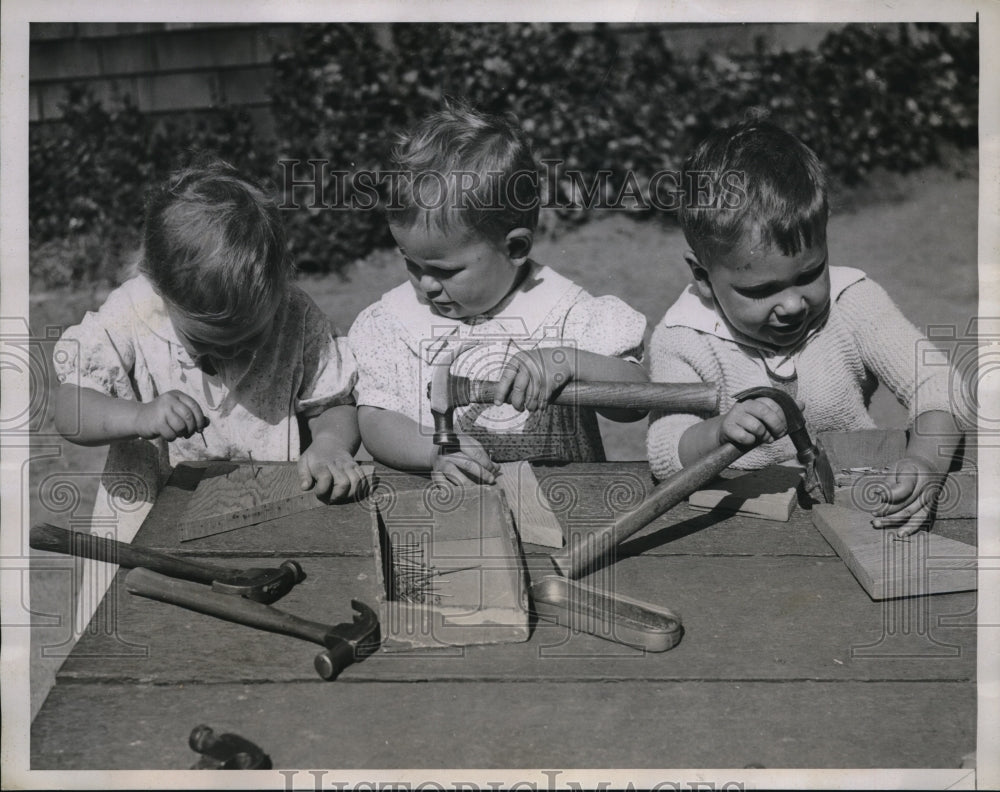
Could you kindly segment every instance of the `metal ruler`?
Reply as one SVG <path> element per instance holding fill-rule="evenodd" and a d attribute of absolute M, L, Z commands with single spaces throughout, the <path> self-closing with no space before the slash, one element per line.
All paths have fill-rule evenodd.
<path fill-rule="evenodd" d="M 184 521 L 180 525 L 181 541 L 189 541 L 265 522 L 327 505 L 312 493 L 306 492 L 285 499 L 273 501 L 201 519 Z"/>

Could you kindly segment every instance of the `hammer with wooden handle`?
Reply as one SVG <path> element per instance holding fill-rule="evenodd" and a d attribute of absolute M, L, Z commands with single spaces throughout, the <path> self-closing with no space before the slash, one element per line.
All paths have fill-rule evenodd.
<path fill-rule="evenodd" d="M 622 542 L 713 479 L 740 457 L 752 449 L 725 443 L 695 463 L 678 471 L 658 484 L 639 506 L 602 530 L 552 555 L 551 559 L 562 576 L 575 579 L 584 575 L 599 561 L 608 555 Z M 788 434 L 796 448 L 798 461 L 805 466 L 805 487 L 808 492 L 818 488 L 824 501 L 831 504 L 834 493 L 834 477 L 828 460 L 821 447 L 810 439 L 802 414 L 794 400 L 785 392 L 770 387 L 756 387 L 741 392 L 734 397 L 739 401 L 762 397 L 769 397 L 778 403 L 785 415 Z"/>
<path fill-rule="evenodd" d="M 263 603 L 275 602 L 307 576 L 297 561 L 284 560 L 278 568 L 260 568 L 238 569 L 203 562 L 180 558 L 141 547 L 90 534 L 68 530 L 46 523 L 37 523 L 30 528 L 29 546 L 36 549 L 88 558 L 129 568 L 143 567 L 169 576 L 211 585 L 214 590 L 225 594 L 242 596 Z"/>
<path fill-rule="evenodd" d="M 130 593 L 182 607 L 228 621 L 270 632 L 282 634 L 319 644 L 325 648 L 315 657 L 314 665 L 318 674 L 325 680 L 335 679 L 343 669 L 375 651 L 380 641 L 379 624 L 375 612 L 359 600 L 350 601 L 355 613 L 353 621 L 331 626 L 307 620 L 265 604 L 219 594 L 205 586 L 168 577 L 143 568 L 135 568 L 125 577 L 125 586 Z"/>
<path fill-rule="evenodd" d="M 569 381 L 556 395 L 552 402 L 557 405 L 645 410 L 656 409 L 666 412 L 701 413 L 711 415 L 718 411 L 719 395 L 717 386 L 710 383 L 638 383 Z M 456 407 L 476 403 L 493 403 L 496 383 L 451 375 L 449 364 L 442 363 L 436 367 L 427 390 L 434 423 L 433 443 L 444 448 L 457 446 L 459 442 L 454 429 L 454 411 Z"/>

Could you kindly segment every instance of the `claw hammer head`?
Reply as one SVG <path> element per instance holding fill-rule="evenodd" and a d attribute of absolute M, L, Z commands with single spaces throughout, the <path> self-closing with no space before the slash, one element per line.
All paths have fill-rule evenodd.
<path fill-rule="evenodd" d="M 351 605 L 355 612 L 352 622 L 345 622 L 331 627 L 324 638 L 325 649 L 316 656 L 314 663 L 317 672 L 324 680 L 334 680 L 342 670 L 352 663 L 374 652 L 380 643 L 379 625 L 377 616 L 371 608 L 357 600 L 352 600 Z"/>
<path fill-rule="evenodd" d="M 298 583 L 305 579 L 306 575 L 300 565 L 295 560 L 286 560 L 276 569 L 253 568 L 244 570 L 233 570 L 231 574 L 221 574 L 212 583 L 213 590 L 223 593 L 232 594 L 267 604 L 275 602 L 286 594 Z"/>
<path fill-rule="evenodd" d="M 809 436 L 803 414 L 794 400 L 788 393 L 772 387 L 754 387 L 736 394 L 735 399 L 739 401 L 763 397 L 770 398 L 778 404 L 785 416 L 788 434 L 796 449 L 798 461 L 805 467 L 805 489 L 810 492 L 818 488 L 825 503 L 833 503 L 835 484 L 833 472 L 825 452 L 818 442 L 813 442 Z"/>

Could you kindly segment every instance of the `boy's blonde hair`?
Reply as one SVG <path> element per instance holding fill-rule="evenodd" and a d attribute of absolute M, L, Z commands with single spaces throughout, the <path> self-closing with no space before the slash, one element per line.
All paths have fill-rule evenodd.
<path fill-rule="evenodd" d="M 714 132 L 699 144 L 685 162 L 682 177 L 684 196 L 679 218 L 687 243 L 703 265 L 708 266 L 714 254 L 729 252 L 748 231 L 758 230 L 761 243 L 789 256 L 825 241 L 828 216 L 827 183 L 823 168 L 816 154 L 796 137 L 767 122 L 752 120 Z"/>
<path fill-rule="evenodd" d="M 480 112 L 463 103 L 449 103 L 445 108 L 426 117 L 411 130 L 401 135 L 393 151 L 393 161 L 399 172 L 391 187 L 387 213 L 390 224 L 409 226 L 421 221 L 447 232 L 456 228 L 470 230 L 492 239 L 501 239 L 514 228 L 536 229 L 539 212 L 538 171 L 527 137 L 514 115 L 495 116 Z"/>
<path fill-rule="evenodd" d="M 269 310 L 282 293 L 292 272 L 276 202 L 262 188 L 219 159 L 208 158 L 191 167 L 176 171 L 165 183 L 151 192 L 147 205 L 143 249 L 137 268 L 150 279 L 160 296 L 191 317 L 208 322 L 246 323 L 257 318 L 262 310 Z"/>

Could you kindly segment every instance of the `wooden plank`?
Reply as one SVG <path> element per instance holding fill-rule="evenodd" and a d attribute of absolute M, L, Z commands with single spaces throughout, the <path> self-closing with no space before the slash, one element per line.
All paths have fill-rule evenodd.
<path fill-rule="evenodd" d="M 756 517 L 763 519 L 785 522 L 789 520 L 797 501 L 797 487 L 802 478 L 802 468 L 780 465 L 776 465 L 768 468 L 718 480 L 711 485 L 691 494 L 688 499 L 688 506 L 697 511 L 712 511 Z"/>
<path fill-rule="evenodd" d="M 905 431 L 897 429 L 887 430 L 873 429 L 848 432 L 822 432 L 817 434 L 817 440 L 826 452 L 835 476 L 852 467 L 867 467 L 879 469 L 890 465 L 905 455 L 907 441 Z"/>
<path fill-rule="evenodd" d="M 935 523 L 945 520 L 968 519 L 976 519 L 978 515 L 978 476 L 974 471 L 965 470 L 948 473 L 945 477 L 935 516 Z M 835 474 L 836 486 L 834 504 L 866 512 L 871 510 L 878 503 L 874 498 L 885 489 L 885 474 L 880 469 L 867 472 L 857 470 Z"/>
<path fill-rule="evenodd" d="M 589 585 L 673 610 L 682 616 L 686 634 L 670 652 L 646 654 L 614 642 L 538 621 L 528 642 L 374 655 L 344 670 L 343 682 L 463 679 L 591 681 L 733 679 L 802 680 L 970 679 L 976 675 L 976 595 L 970 592 L 873 604 L 838 558 L 667 557 L 627 558 L 585 579 Z M 319 647 L 293 638 L 261 632 L 126 593 L 119 574 L 92 624 L 60 670 L 58 681 L 180 683 L 319 681 L 311 664 Z M 274 606 L 314 621 L 335 624 L 351 619 L 350 599 L 357 598 L 374 608 L 377 583 L 372 558 L 311 558 L 303 565 L 308 577 Z M 261 566 L 261 559 L 245 558 L 240 565 Z"/>
<path fill-rule="evenodd" d="M 868 514 L 834 505 L 821 504 L 813 508 L 813 519 L 818 529 L 840 556 L 868 594 L 876 600 L 974 590 L 976 586 L 976 547 L 921 530 L 905 539 L 898 537 L 895 530 L 880 530 L 872 528 Z"/>
<path fill-rule="evenodd" d="M 662 768 L 956 768 L 976 743 L 976 689 L 973 683 L 909 682 L 793 682 L 785 683 L 714 681 L 656 684 L 643 681 L 613 684 L 530 682 L 498 685 L 485 682 L 351 684 L 316 680 L 315 684 L 226 685 L 57 685 L 31 729 L 32 770 L 188 769 L 199 757 L 186 746 L 191 729 L 201 723 L 251 739 L 271 756 L 275 768 L 403 769 L 474 768 L 624 768 L 660 770 L 654 779 L 634 779 L 637 788 L 651 788 L 664 779 Z M 342 776 L 299 770 L 289 786 L 332 788 Z M 705 784 L 704 775 L 674 771 L 675 788 L 694 789 Z M 624 787 L 630 771 L 620 769 L 606 779 L 613 788 Z M 540 788 L 550 788 L 552 779 L 529 772 Z M 289 778 L 275 773 L 273 780 L 258 783 L 283 787 Z M 595 788 L 603 776 L 590 774 L 583 788 Z M 561 786 L 574 772 L 566 770 L 556 781 Z"/>
<path fill-rule="evenodd" d="M 213 462 L 206 467 L 188 504 L 180 525 L 180 541 L 189 541 L 266 522 L 328 505 L 312 491 L 303 492 L 295 463 L 275 463 L 241 464 L 233 462 Z M 365 477 L 370 479 L 373 469 L 371 465 L 363 465 L 362 470 Z"/>
<path fill-rule="evenodd" d="M 376 597 L 382 630 L 382 649 L 386 651 L 527 641 L 529 634 L 526 582 L 519 546 L 502 491 L 496 487 L 472 486 L 459 488 L 433 488 L 402 493 L 393 501 L 384 503 L 372 512 L 372 545 L 375 550 Z"/>
<path fill-rule="evenodd" d="M 326 505 L 313 492 L 302 492 L 298 471 L 294 463 L 240 464 L 233 462 L 216 462 L 209 465 L 199 482 L 180 524 L 182 541 L 186 541 L 268 521 L 276 516 L 286 516 Z"/>
<path fill-rule="evenodd" d="M 564 541 L 562 526 L 540 488 L 529 462 L 525 461 L 502 463 L 499 481 L 512 512 L 515 526 L 522 541 L 547 547 L 562 548 Z"/>

